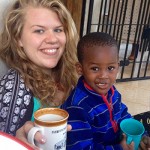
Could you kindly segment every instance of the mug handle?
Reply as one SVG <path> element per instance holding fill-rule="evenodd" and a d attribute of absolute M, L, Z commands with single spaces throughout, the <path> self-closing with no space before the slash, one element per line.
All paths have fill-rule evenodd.
<path fill-rule="evenodd" d="M 30 129 L 27 136 L 27 139 L 29 143 L 35 146 L 35 142 L 34 138 L 36 133 L 39 131 L 43 132 L 42 131 L 39 127 L 34 127 Z"/>
<path fill-rule="evenodd" d="M 132 137 L 127 137 L 127 139 L 126 143 L 129 145 L 132 141 L 133 140 Z"/>

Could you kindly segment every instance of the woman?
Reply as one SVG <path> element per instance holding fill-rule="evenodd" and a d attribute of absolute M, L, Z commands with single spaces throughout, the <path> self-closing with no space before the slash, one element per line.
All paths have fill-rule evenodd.
<path fill-rule="evenodd" d="M 16 0 L 11 8 L 8 12 L 5 21 L 4 29 L 1 35 L 0 56 L 7 64 L 11 68 L 5 76 L 0 81 L 0 130 L 10 134 L 15 135 L 17 130 L 28 121 L 31 121 L 33 116 L 34 111 L 42 107 L 57 107 L 64 102 L 64 101 L 69 94 L 72 88 L 76 84 L 77 76 L 75 69 L 76 57 L 76 44 L 78 40 L 78 36 L 75 25 L 69 12 L 59 0 Z"/>

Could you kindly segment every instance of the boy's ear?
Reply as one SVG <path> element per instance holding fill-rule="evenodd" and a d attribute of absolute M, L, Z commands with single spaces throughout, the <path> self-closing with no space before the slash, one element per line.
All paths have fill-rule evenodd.
<path fill-rule="evenodd" d="M 81 75 L 82 75 L 82 66 L 78 61 L 76 64 L 76 69 L 78 74 Z"/>

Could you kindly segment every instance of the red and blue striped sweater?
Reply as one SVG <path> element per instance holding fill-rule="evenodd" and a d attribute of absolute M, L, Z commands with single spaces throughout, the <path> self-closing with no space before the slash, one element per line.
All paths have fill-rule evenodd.
<path fill-rule="evenodd" d="M 68 124 L 72 125 L 72 130 L 67 133 L 67 150 L 118 150 L 122 150 L 122 148 L 119 144 L 121 136 L 121 133 L 119 125 L 122 119 L 129 118 L 132 116 L 127 112 L 127 107 L 121 101 L 121 95 L 116 89 L 114 86 L 109 90 L 107 96 L 102 96 L 93 91 L 89 86 L 83 82 L 83 77 L 80 77 L 80 78 L 77 85 L 61 108 L 67 110 L 69 114 Z"/>

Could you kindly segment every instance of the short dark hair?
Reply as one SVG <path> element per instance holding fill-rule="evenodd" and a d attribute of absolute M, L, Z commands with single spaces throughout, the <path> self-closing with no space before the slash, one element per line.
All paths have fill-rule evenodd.
<path fill-rule="evenodd" d="M 91 33 L 90 33 L 82 37 L 79 41 L 77 47 L 77 53 L 78 61 L 81 62 L 82 62 L 84 55 L 84 50 L 90 47 L 97 46 L 112 46 L 110 47 L 114 46 L 117 47 L 118 50 L 118 45 L 116 40 L 110 35 L 106 33 L 100 32 L 93 32 Z"/>

